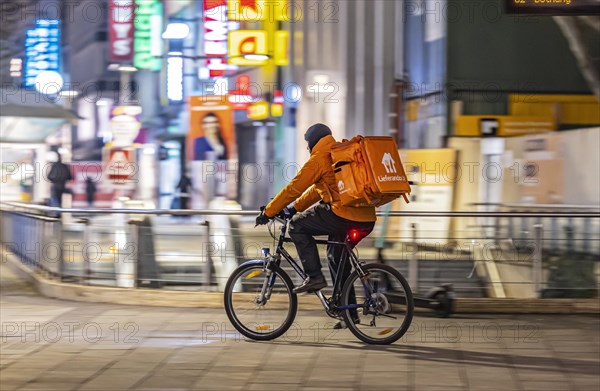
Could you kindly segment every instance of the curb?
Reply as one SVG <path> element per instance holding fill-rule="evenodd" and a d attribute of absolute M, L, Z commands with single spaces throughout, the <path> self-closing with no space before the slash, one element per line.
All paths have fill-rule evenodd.
<path fill-rule="evenodd" d="M 32 283 L 41 295 L 50 298 L 82 302 L 105 303 L 127 305 L 193 308 L 204 308 L 223 309 L 223 292 L 172 291 L 142 288 L 128 288 L 97 286 L 90 286 L 65 283 L 49 279 L 24 264 L 13 254 L 2 250 L 2 259 L 6 261 L 7 266 L 20 277 Z M 304 310 L 322 310 L 322 306 L 315 295 L 298 296 L 300 307 Z"/>
<path fill-rule="evenodd" d="M 129 305 L 194 308 L 223 308 L 223 292 L 200 292 L 160 290 L 141 288 L 127 288 L 77 285 L 64 283 L 48 279 L 25 265 L 14 255 L 2 249 L 2 258 L 17 275 L 33 283 L 36 289 L 41 295 L 51 298 L 83 302 L 105 303 Z M 506 299 L 484 298 L 456 298 L 454 302 L 454 313 L 469 314 L 587 314 L 600 315 L 600 299 Z M 298 296 L 300 309 L 305 310 L 322 310 L 322 306 L 316 296 L 312 295 Z M 431 312 L 417 308 L 415 312 Z"/>

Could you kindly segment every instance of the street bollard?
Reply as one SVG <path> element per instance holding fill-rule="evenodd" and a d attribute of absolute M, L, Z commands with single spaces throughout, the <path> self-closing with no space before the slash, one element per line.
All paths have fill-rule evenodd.
<path fill-rule="evenodd" d="M 206 258 L 204 263 L 203 278 L 203 283 L 207 288 L 209 290 L 211 286 L 212 276 L 212 259 L 210 253 L 206 253 Z M 211 230 L 210 223 L 207 219 L 206 221 L 199 222 L 201 226 L 205 226 L 207 230 L 207 238 L 211 238 Z"/>
<path fill-rule="evenodd" d="M 134 262 L 133 275 L 133 287 L 138 289 L 139 285 L 139 261 L 140 257 L 139 242 L 140 235 L 139 222 L 138 220 L 130 218 L 127 223 L 130 227 L 130 239 L 133 244 L 133 258 Z M 115 277 L 118 286 L 119 277 L 118 273 Z M 120 257 L 116 261 L 121 262 Z"/>
<path fill-rule="evenodd" d="M 77 221 L 79 223 L 84 224 L 83 239 L 84 252 L 82 253 L 83 259 L 83 268 L 82 273 L 80 277 L 80 284 L 84 285 L 84 279 L 88 286 L 90 283 L 91 272 L 91 268 L 88 250 L 90 241 L 90 228 L 89 230 L 90 223 L 90 219 L 86 218 L 82 218 Z"/>
<path fill-rule="evenodd" d="M 535 293 L 537 298 L 541 298 L 542 288 L 541 290 L 542 280 L 542 248 L 543 224 L 534 224 L 535 245 L 532 269 L 534 288 Z"/>
<path fill-rule="evenodd" d="M 63 241 L 64 239 L 62 222 L 60 219 L 56 219 L 52 226 L 53 230 L 53 236 L 56 240 L 58 244 L 59 257 L 58 276 L 58 280 L 62 282 L 64 279 L 65 266 L 64 262 L 65 262 L 64 244 Z"/>
<path fill-rule="evenodd" d="M 156 253 L 154 243 L 154 236 L 152 222 L 149 216 L 145 216 L 141 219 L 130 219 L 129 223 L 131 227 L 131 236 L 133 247 L 134 258 L 133 271 L 133 287 L 162 288 L 163 284 L 160 273 L 160 268 L 156 260 Z M 125 271 L 128 272 L 129 268 Z"/>
<path fill-rule="evenodd" d="M 411 256 L 409 260 L 408 275 L 409 284 L 413 292 L 418 292 L 418 260 L 417 258 L 418 254 L 417 231 L 417 227 L 416 223 L 411 223 L 412 239 L 412 251 Z"/>

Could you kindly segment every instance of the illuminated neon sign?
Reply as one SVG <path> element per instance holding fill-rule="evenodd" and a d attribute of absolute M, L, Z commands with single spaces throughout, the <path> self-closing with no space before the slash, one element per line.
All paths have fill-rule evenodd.
<path fill-rule="evenodd" d="M 268 16 L 271 12 L 275 21 L 285 21 L 289 20 L 289 13 L 291 8 L 288 4 L 288 0 L 228 0 L 228 13 L 229 19 L 239 21 L 260 21 L 267 20 Z"/>
<path fill-rule="evenodd" d="M 204 38 L 204 54 L 209 57 L 215 57 L 206 60 L 206 67 L 208 70 L 206 76 L 211 78 L 224 76 L 227 69 L 232 69 L 225 58 L 228 53 L 228 43 L 229 20 L 227 14 L 227 0 L 204 0 L 203 6 Z"/>
<path fill-rule="evenodd" d="M 261 22 L 263 30 L 246 30 L 230 31 L 228 35 L 229 63 L 246 66 L 257 66 L 264 65 L 271 59 L 276 66 L 285 66 L 289 64 L 288 55 L 288 49 L 289 33 L 284 30 L 275 30 L 275 22 L 289 20 L 290 7 L 287 0 L 228 0 L 228 17 L 232 20 Z"/>
<path fill-rule="evenodd" d="M 181 102 L 183 99 L 183 58 L 175 56 L 176 57 L 170 57 L 167 61 L 167 96 L 170 101 L 177 102 Z"/>
<path fill-rule="evenodd" d="M 229 62 L 237 65 L 252 66 L 265 64 L 266 60 L 254 60 L 243 57 L 247 55 L 256 54 L 264 55 L 267 54 L 267 32 L 262 30 L 237 30 L 229 33 Z"/>
<path fill-rule="evenodd" d="M 27 88 L 34 88 L 36 76 L 45 71 L 52 71 L 60 73 L 60 20 L 37 19 L 36 24 L 36 28 L 26 30 L 25 48 L 24 86 Z"/>
<path fill-rule="evenodd" d="M 111 0 L 109 4 L 109 56 L 111 61 L 131 63 L 134 51 L 133 45 L 134 31 L 134 2 L 131 0 Z"/>
<path fill-rule="evenodd" d="M 134 59 L 134 66 L 139 69 L 147 69 L 156 71 L 161 69 L 161 62 L 160 58 L 155 57 L 156 49 L 153 45 L 160 44 L 161 40 L 156 38 L 156 36 L 160 37 L 162 26 L 162 4 L 157 0 L 135 0 L 136 7 L 134 24 L 135 28 L 134 39 L 134 48 L 135 52 Z"/>

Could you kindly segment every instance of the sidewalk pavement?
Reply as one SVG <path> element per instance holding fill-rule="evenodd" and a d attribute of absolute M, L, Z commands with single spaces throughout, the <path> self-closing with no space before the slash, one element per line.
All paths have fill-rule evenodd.
<path fill-rule="evenodd" d="M 275 341 L 258 343 L 245 340 L 229 324 L 223 310 L 109 305 L 54 300 L 38 296 L 28 284 L 19 279 L 4 265 L 0 265 L 0 387 L 1 391 L 18 390 L 285 390 L 560 390 L 596 390 L 600 388 L 600 319 L 596 316 L 529 315 L 525 316 L 475 316 L 441 319 L 425 316 L 416 317 L 409 332 L 402 340 L 391 346 L 368 346 L 356 340 L 350 332 L 332 330 L 333 321 L 319 311 L 300 311 L 293 327 L 286 335 Z"/>

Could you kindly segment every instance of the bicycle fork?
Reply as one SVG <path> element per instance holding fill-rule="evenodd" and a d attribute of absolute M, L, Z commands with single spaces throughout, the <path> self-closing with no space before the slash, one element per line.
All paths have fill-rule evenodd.
<path fill-rule="evenodd" d="M 267 251 L 266 255 L 269 257 L 266 263 L 265 267 L 266 273 L 261 290 L 256 300 L 258 304 L 264 305 L 270 299 L 272 291 L 276 278 L 276 274 L 274 270 L 277 266 L 277 258 L 270 256 Z"/>

